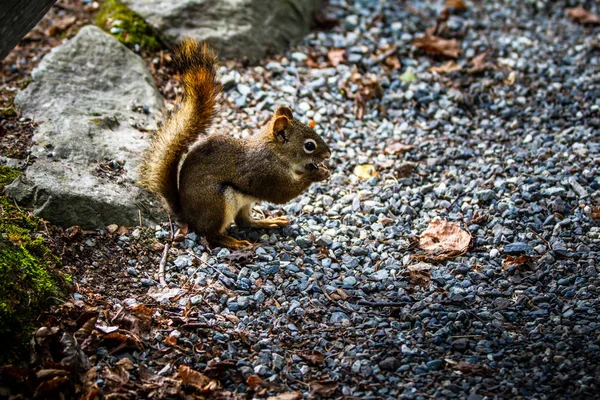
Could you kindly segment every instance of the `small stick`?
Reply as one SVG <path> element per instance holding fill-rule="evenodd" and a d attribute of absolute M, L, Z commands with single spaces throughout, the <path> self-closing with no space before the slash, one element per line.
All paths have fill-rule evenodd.
<path fill-rule="evenodd" d="M 534 228 L 529 227 L 529 230 L 539 238 L 544 241 L 547 246 L 549 250 L 552 250 L 552 247 L 548 240 L 547 240 L 533 229 Z"/>
<path fill-rule="evenodd" d="M 162 287 L 167 285 L 165 278 L 165 268 L 168 257 L 169 250 L 174 239 L 173 224 L 169 214 L 170 236 L 165 245 L 159 266 L 159 272 L 158 274 L 159 278 L 159 282 Z"/>
<path fill-rule="evenodd" d="M 317 281 L 318 284 L 321 290 L 327 299 L 331 302 L 335 304 L 341 308 L 349 312 L 356 312 L 350 308 L 347 307 L 333 299 L 327 292 L 323 285 L 320 281 Z"/>
<path fill-rule="evenodd" d="M 394 46 L 389 50 L 378 56 L 373 62 L 369 63 L 369 67 L 380 63 L 396 53 L 399 49 L 399 47 L 398 46 Z"/>
<path fill-rule="evenodd" d="M 143 226 L 142 221 L 142 216 L 141 211 L 142 210 L 138 209 L 139 225 L 141 227 Z"/>
<path fill-rule="evenodd" d="M 158 274 L 159 278 L 159 282 L 161 286 L 166 286 L 165 273 L 165 268 L 168 256 L 168 254 L 170 247 L 170 241 L 166 241 L 163 252 L 159 266 L 159 272 Z"/>

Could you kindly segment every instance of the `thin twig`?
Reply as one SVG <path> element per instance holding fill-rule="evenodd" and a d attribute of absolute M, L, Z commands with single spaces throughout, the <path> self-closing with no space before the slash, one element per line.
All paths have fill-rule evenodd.
<path fill-rule="evenodd" d="M 341 308 L 349 312 L 355 312 L 355 310 L 345 306 L 332 298 L 327 292 L 323 285 L 320 281 L 317 281 L 317 283 L 325 296 L 329 301 L 335 304 Z"/>
<path fill-rule="evenodd" d="M 167 285 L 165 277 L 165 268 L 168 257 L 169 250 L 174 239 L 174 233 L 172 221 L 169 214 L 170 236 L 165 245 L 159 266 L 159 272 L 158 274 L 160 286 L 165 286 Z"/>
<path fill-rule="evenodd" d="M 378 56 L 376 59 L 369 63 L 369 66 L 373 66 L 380 63 L 396 53 L 399 49 L 399 47 L 394 45 L 391 49 Z"/>
<path fill-rule="evenodd" d="M 548 240 L 547 240 L 533 229 L 534 228 L 529 227 L 529 230 L 539 238 L 544 241 L 547 246 L 549 250 L 552 250 L 552 247 Z"/>
<path fill-rule="evenodd" d="M 171 242 L 169 241 L 168 240 L 165 244 L 161 260 L 159 266 L 159 271 L 158 275 L 159 279 L 159 282 L 161 286 L 166 286 L 165 273 L 165 268 L 167 260 Z"/>

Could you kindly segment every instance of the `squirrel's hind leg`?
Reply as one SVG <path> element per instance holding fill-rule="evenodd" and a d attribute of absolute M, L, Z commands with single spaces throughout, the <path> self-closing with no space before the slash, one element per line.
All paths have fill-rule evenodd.
<path fill-rule="evenodd" d="M 286 217 L 271 217 L 258 220 L 253 218 L 251 215 L 252 204 L 248 204 L 240 209 L 238 213 L 235 218 L 235 223 L 240 227 L 246 227 L 262 229 L 268 229 L 281 227 L 286 226 L 290 224 L 290 220 Z"/>
<path fill-rule="evenodd" d="M 247 204 L 251 204 L 251 200 L 240 194 L 230 187 L 219 184 L 205 185 L 202 196 L 191 196 L 187 204 L 194 204 L 190 209 L 188 220 L 191 225 L 195 227 L 196 232 L 204 234 L 207 240 L 211 245 L 226 247 L 232 249 L 239 249 L 252 246 L 251 242 L 244 240 L 239 240 L 229 236 L 225 233 L 227 229 L 233 221 L 239 210 Z"/>

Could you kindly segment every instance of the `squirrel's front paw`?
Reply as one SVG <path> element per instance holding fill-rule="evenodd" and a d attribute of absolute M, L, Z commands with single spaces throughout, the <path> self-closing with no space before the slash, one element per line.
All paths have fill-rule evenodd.
<path fill-rule="evenodd" d="M 314 163 L 308 165 L 306 169 L 309 173 L 311 180 L 315 182 L 322 181 L 326 179 L 330 176 L 330 172 L 328 168 L 323 163 L 315 164 Z"/>

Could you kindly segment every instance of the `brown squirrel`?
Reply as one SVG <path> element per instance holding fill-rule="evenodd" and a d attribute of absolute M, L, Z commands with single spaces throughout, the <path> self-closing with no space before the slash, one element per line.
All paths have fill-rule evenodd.
<path fill-rule="evenodd" d="M 233 238 L 226 234 L 226 230 L 233 220 L 240 227 L 273 228 L 288 225 L 290 221 L 284 217 L 253 219 L 250 212 L 254 203 L 262 200 L 279 204 L 287 202 L 301 194 L 314 182 L 325 180 L 331 175 L 323 161 L 331 156 L 329 147 L 314 130 L 294 119 L 290 108 L 282 106 L 277 109 L 269 122 L 257 133 L 245 139 L 238 139 L 222 134 L 207 135 L 216 113 L 216 102 L 222 88 L 216 77 L 217 58 L 209 45 L 185 38 L 175 49 L 174 61 L 180 71 L 183 87 L 183 100 L 179 108 L 157 133 L 145 157 L 141 172 L 141 183 L 152 191 L 161 196 L 170 214 L 183 225 L 187 224 L 198 234 L 204 235 L 210 244 L 236 248 L 250 246 L 250 242 Z"/>

